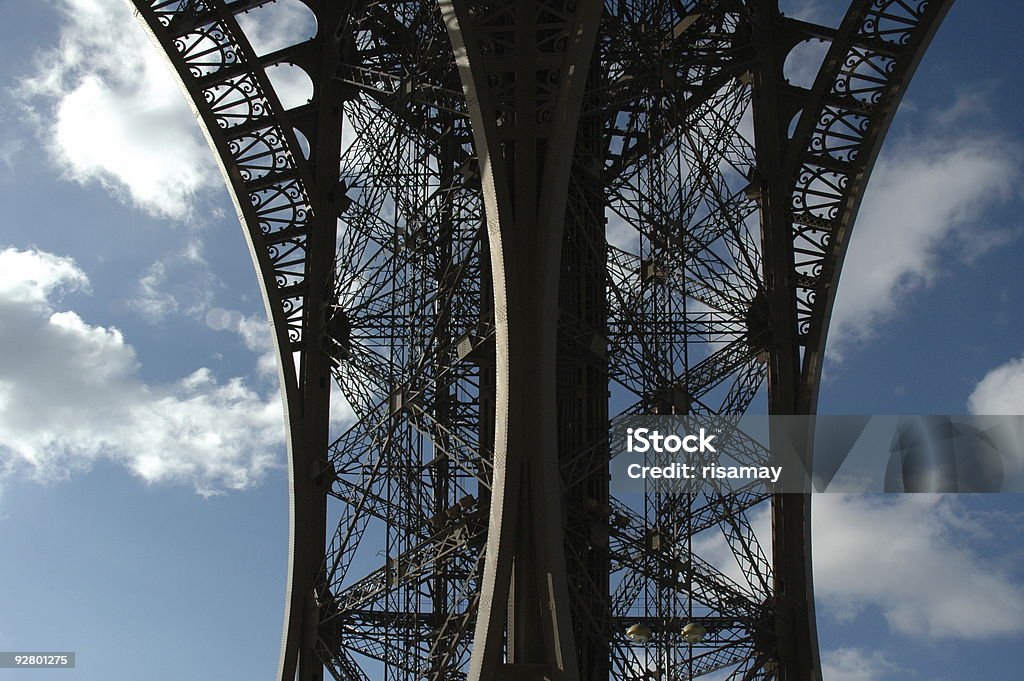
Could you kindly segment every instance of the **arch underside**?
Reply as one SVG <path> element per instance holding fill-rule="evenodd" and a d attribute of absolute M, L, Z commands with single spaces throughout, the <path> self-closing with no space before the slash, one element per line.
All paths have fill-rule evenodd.
<path fill-rule="evenodd" d="M 775 498 L 757 483 L 690 494 L 647 493 L 640 504 L 624 504 L 608 489 L 608 430 L 622 418 L 642 414 L 814 413 L 828 322 L 843 254 L 874 159 L 905 86 L 951 1 L 856 0 L 838 28 L 782 18 L 769 0 L 615 1 L 589 20 L 574 2 L 303 2 L 319 22 L 315 38 L 257 56 L 237 18 L 269 7 L 267 0 L 134 0 L 135 9 L 175 68 L 223 169 L 252 250 L 279 352 L 288 416 L 294 528 L 280 678 L 313 681 L 326 669 L 335 679 L 491 679 L 512 671 L 520 678 L 575 679 L 819 679 L 810 574 L 809 505 L 805 497 Z M 525 567 L 532 541 L 561 548 L 540 572 L 560 571 L 545 597 L 566 620 L 533 631 Z M 520 460 L 506 433 L 533 391 L 549 390 L 553 415 L 531 440 L 543 454 Z M 792 46 L 810 39 L 826 41 L 829 50 L 810 89 L 787 83 L 781 69 Z M 314 85 L 310 102 L 285 109 L 266 73 L 277 63 L 300 66 Z M 328 440 L 326 374 L 330 373 L 354 416 Z M 534 320 L 520 301 L 546 301 L 550 335 L 516 340 Z M 544 364 L 518 344 L 538 343 L 552 370 L 547 388 L 529 380 Z M 588 73 L 577 97 L 565 99 L 569 70 Z M 707 628 L 702 642 L 685 643 L 681 627 L 691 621 Z M 764 447 L 739 435 L 731 446 L 761 458 Z M 554 492 L 541 490 L 536 471 L 544 467 L 559 481 Z M 545 152 L 565 145 L 572 162 L 543 162 Z M 636 623 L 651 629 L 649 641 L 632 640 L 625 632 Z M 529 210 L 543 230 L 523 237 Z M 499 652 L 491 662 L 472 659 L 488 646 Z M 590 21 L 595 32 L 591 47 L 578 41 Z M 542 527 L 562 517 L 554 536 Z"/>

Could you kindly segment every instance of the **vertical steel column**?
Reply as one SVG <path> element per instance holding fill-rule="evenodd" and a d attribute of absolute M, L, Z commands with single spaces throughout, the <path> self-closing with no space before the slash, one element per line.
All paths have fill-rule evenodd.
<path fill-rule="evenodd" d="M 558 431 L 563 491 L 565 542 L 580 677 L 584 679 L 608 679 L 612 630 L 609 601 L 611 564 L 607 526 L 599 514 L 609 507 L 610 483 L 608 474 L 609 382 L 607 343 L 608 327 L 606 217 L 607 202 L 602 181 L 605 157 L 603 131 L 607 116 L 596 94 L 607 82 L 595 56 L 579 121 L 570 180 L 562 250 L 559 299 L 560 314 L 556 378 L 557 382 Z"/>
<path fill-rule="evenodd" d="M 468 103 L 481 171 L 491 255 L 496 325 L 497 385 L 493 491 L 483 579 L 470 674 L 471 681 L 498 679 L 579 679 L 569 601 L 564 545 L 556 402 L 556 355 L 561 251 L 570 172 L 583 93 L 592 57 L 602 5 L 598 2 L 538 2 L 531 0 L 489 4 L 460 0 L 445 0 L 441 4 Z"/>
<path fill-rule="evenodd" d="M 339 209 L 343 196 L 338 187 L 338 168 L 341 143 L 343 90 L 332 69 L 339 59 L 339 39 L 331 30 L 341 22 L 342 10 L 336 3 L 322 3 L 317 12 L 321 24 L 317 56 L 303 65 L 315 86 L 310 114 L 293 122 L 301 128 L 309 143 L 309 164 L 315 191 L 310 192 L 312 219 L 308 239 L 303 336 L 297 378 L 299 395 L 289 401 L 289 429 L 291 441 L 292 539 L 291 583 L 279 677 L 281 681 L 322 681 L 324 674 L 324 646 L 320 641 L 321 614 L 313 588 L 321 580 L 324 566 L 324 538 L 327 533 L 327 493 L 332 479 L 325 473 L 325 453 L 328 447 L 332 360 L 326 349 L 326 325 L 333 296 L 334 266 Z"/>
<path fill-rule="evenodd" d="M 752 0 L 749 6 L 752 43 L 757 61 L 753 74 L 753 108 L 760 216 L 768 324 L 768 397 L 770 414 L 783 415 L 810 413 L 802 392 L 800 344 L 797 334 L 795 267 L 789 200 L 792 175 L 787 165 L 788 123 L 797 109 L 783 99 L 785 58 L 792 46 L 781 40 L 776 27 L 781 17 L 777 0 Z M 819 681 L 820 665 L 811 588 L 810 497 L 802 494 L 777 494 L 772 498 L 773 548 L 772 552 L 775 599 L 773 618 L 778 681 Z M 770 440 L 773 451 L 781 446 L 781 435 L 773 430 Z M 809 455 L 809 438 L 802 449 Z"/>

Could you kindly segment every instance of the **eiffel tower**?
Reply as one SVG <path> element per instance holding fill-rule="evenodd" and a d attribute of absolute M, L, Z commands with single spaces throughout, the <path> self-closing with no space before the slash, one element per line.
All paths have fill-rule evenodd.
<path fill-rule="evenodd" d="M 810 559 L 810 502 L 805 494 L 771 494 L 760 482 L 683 493 L 649 490 L 640 504 L 623 504 L 609 489 L 609 428 L 634 415 L 814 414 L 836 284 L 866 183 L 901 96 L 952 0 L 853 0 L 837 27 L 785 17 L 774 0 L 132 0 L 137 14 L 173 66 L 224 173 L 250 246 L 275 338 L 287 415 L 291 495 L 290 572 L 278 679 L 282 681 L 435 681 L 820 680 Z M 241 28 L 254 16 L 273 18 L 286 1 L 309 16 L 315 35 L 265 52 Z M 271 77 L 283 66 L 299 70 L 313 92 L 307 102 L 289 103 Z M 816 46 L 822 63 L 808 83 L 790 82 L 805 47 Z M 350 406 L 355 418 L 340 434 L 329 430 L 331 392 Z M 729 555 L 731 569 L 710 555 L 713 545 Z"/>

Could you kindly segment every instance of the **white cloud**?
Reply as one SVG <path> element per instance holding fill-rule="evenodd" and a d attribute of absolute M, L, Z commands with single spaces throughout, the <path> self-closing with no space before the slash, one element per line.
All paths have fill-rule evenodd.
<path fill-rule="evenodd" d="M 67 177 L 81 183 L 98 182 L 120 198 L 156 215 L 182 219 L 191 217 L 191 208 L 201 188 L 220 183 L 218 174 L 206 144 L 180 90 L 165 63 L 123 1 L 116 0 L 58 0 L 66 20 L 61 29 L 59 46 L 39 56 L 36 74 L 20 83 L 18 96 L 40 128 L 40 134 L 49 144 L 49 151 Z"/>
<path fill-rule="evenodd" d="M 0 299 L 18 301 L 23 305 L 34 310 L 46 308 L 50 299 L 66 291 L 88 289 L 88 280 L 84 273 L 77 267 L 72 259 L 36 251 L 21 251 L 7 249 L 0 253 L 2 266 L 0 270 Z"/>
<path fill-rule="evenodd" d="M 273 345 L 273 330 L 265 315 L 260 314 L 247 316 L 238 311 L 213 308 L 206 315 L 206 324 L 211 328 L 218 331 L 229 331 L 237 333 L 247 349 L 257 354 L 257 374 L 261 379 L 277 383 L 279 373 L 277 354 Z M 354 422 L 355 414 L 337 383 L 333 382 L 331 388 L 331 399 L 329 417 L 331 426 L 345 428 Z"/>
<path fill-rule="evenodd" d="M 266 54 L 312 38 L 316 32 L 316 21 L 309 8 L 297 0 L 280 0 L 262 6 L 244 14 L 238 15 L 239 25 L 258 55 Z M 289 64 L 282 64 L 267 69 L 267 74 L 284 107 L 291 108 L 305 104 L 313 95 L 313 84 L 304 70 Z"/>
<path fill-rule="evenodd" d="M 749 583 L 733 551 L 720 530 L 712 528 L 694 537 L 692 545 L 693 552 L 722 573 L 736 584 L 751 591 L 759 589 L 760 585 Z M 756 539 L 765 555 L 770 556 L 772 551 L 771 528 L 772 524 L 769 504 L 763 504 L 749 512 L 748 519 Z"/>
<path fill-rule="evenodd" d="M 181 251 L 153 262 L 138 280 L 135 295 L 127 301 L 128 307 L 136 311 L 143 319 L 152 324 L 162 323 L 171 315 L 180 313 L 190 318 L 200 318 L 208 314 L 216 289 L 223 286 L 222 282 L 212 271 L 202 255 L 202 244 L 197 240 L 190 240 Z"/>
<path fill-rule="evenodd" d="M 166 279 L 166 263 L 157 260 L 148 268 L 145 275 L 139 279 L 137 295 L 128 301 L 128 305 L 139 313 L 143 318 L 152 323 L 162 322 L 167 316 L 177 311 L 178 307 L 178 301 L 170 292 L 165 289 Z"/>
<path fill-rule="evenodd" d="M 963 129 L 945 128 L 937 124 L 929 129 L 927 137 L 916 135 L 893 141 L 874 171 L 853 233 L 840 282 L 830 334 L 829 356 L 840 359 L 848 345 L 869 339 L 880 325 L 895 315 L 914 293 L 934 283 L 957 254 L 969 261 L 1010 238 L 1009 231 L 987 223 L 985 210 L 1015 198 L 1020 178 L 1020 159 L 1017 144 L 996 136 L 975 134 Z"/>
<path fill-rule="evenodd" d="M 989 118 L 991 113 L 990 103 L 993 96 L 999 93 L 999 85 L 995 80 L 986 82 L 978 82 L 967 85 L 957 91 L 954 95 L 953 101 L 947 109 L 935 112 L 933 116 L 935 123 L 941 126 L 950 126 L 959 125 L 966 121 L 976 121 Z"/>
<path fill-rule="evenodd" d="M 356 419 L 355 413 L 336 381 L 333 381 L 331 388 L 331 398 L 329 415 L 329 419 L 332 426 L 345 429 L 351 425 Z"/>
<path fill-rule="evenodd" d="M 47 144 L 52 157 L 68 178 L 83 184 L 97 182 L 119 198 L 157 216 L 186 220 L 193 217 L 193 205 L 204 188 L 223 186 L 213 158 L 188 105 L 165 60 L 122 0 L 56 0 L 64 18 L 58 46 L 38 56 L 36 73 L 22 82 L 16 93 Z M 274 3 L 239 16 L 239 22 L 259 54 L 266 53 L 314 36 L 317 25 L 308 8 L 295 0 Z M 286 106 L 304 103 L 312 93 L 308 77 L 294 68 L 282 67 L 271 70 Z M 0 144 L 0 163 L 14 151 Z"/>
<path fill-rule="evenodd" d="M 238 334 L 247 349 L 257 354 L 257 375 L 262 379 L 276 382 L 278 378 L 277 356 L 273 343 L 273 330 L 265 315 L 261 314 L 246 316 L 238 311 L 214 307 L 205 314 L 206 326 L 217 331 L 230 331 Z"/>
<path fill-rule="evenodd" d="M 15 169 L 15 160 L 24 148 L 24 141 L 14 126 L 6 126 L 0 132 L 0 169 L 8 174 Z M 14 120 L 16 113 L 12 111 L 0 100 L 0 120 Z"/>
<path fill-rule="evenodd" d="M 1007 362 L 989 371 L 977 384 L 968 399 L 968 409 L 972 414 L 983 415 L 1024 415 L 1024 356 Z"/>
<path fill-rule="evenodd" d="M 56 309 L 59 292 L 87 286 L 87 278 L 72 260 L 37 251 L 0 250 L 0 346 L 6 350 L 0 356 L 0 470 L 19 471 L 41 480 L 58 479 L 103 457 L 119 462 L 148 482 L 189 482 L 203 493 L 248 487 L 258 482 L 269 469 L 281 464 L 284 432 L 281 405 L 276 389 L 262 396 L 239 377 L 220 382 L 205 367 L 169 384 L 148 384 L 140 378 L 138 356 L 117 328 L 90 325 L 73 311 Z"/>
<path fill-rule="evenodd" d="M 316 19 L 308 7 L 298 0 L 278 0 L 272 3 L 255 8 L 243 14 L 237 15 L 239 26 L 245 34 L 257 55 L 264 55 L 306 40 L 313 37 L 317 31 Z"/>
<path fill-rule="evenodd" d="M 265 315 L 260 314 L 248 317 L 240 316 L 238 320 L 237 331 L 241 337 L 246 347 L 254 352 L 265 353 L 273 353 L 273 331 Z"/>
<path fill-rule="evenodd" d="M 286 110 L 302 106 L 311 101 L 314 91 L 313 84 L 307 73 L 299 67 L 287 63 L 270 67 L 266 71 L 272 87 L 277 94 L 282 105 Z"/>
<path fill-rule="evenodd" d="M 784 65 L 784 76 L 789 83 L 795 86 L 811 89 L 829 49 L 831 44 L 823 40 L 811 39 L 797 44 L 787 56 Z"/>
<path fill-rule="evenodd" d="M 869 652 L 861 649 L 845 647 L 826 652 L 822 656 L 822 677 L 828 681 L 882 681 L 890 675 L 901 671 L 899 667 L 891 662 L 882 652 Z"/>
<path fill-rule="evenodd" d="M 968 512 L 955 496 L 913 494 L 888 496 L 827 493 L 813 496 L 812 549 L 816 608 L 819 619 L 829 618 L 845 623 L 856 619 L 863 625 L 877 618 L 878 628 L 919 639 L 987 640 L 998 636 L 1024 636 L 1024 586 L 999 568 L 1013 557 L 980 553 L 978 542 L 993 539 L 986 522 L 1007 526 L 1006 518 Z M 720 531 L 709 531 L 694 538 L 694 551 L 738 584 L 747 584 L 742 572 Z M 824 675 L 828 681 L 878 681 L 887 667 L 883 658 L 869 655 L 861 661 L 865 676 L 852 676 L 857 668 L 847 665 L 856 651 L 840 650 L 825 658 L 826 665 L 835 669 L 836 676 Z M 767 507 L 756 510 L 748 519 L 766 555 L 771 555 L 771 516 Z"/>
<path fill-rule="evenodd" d="M 7 171 L 13 171 L 15 167 L 15 157 L 20 153 L 23 148 L 23 142 L 18 139 L 9 138 L 5 139 L 0 139 L 0 165 L 4 166 Z"/>
<path fill-rule="evenodd" d="M 955 497 L 936 495 L 903 495 L 891 497 L 825 494 L 814 496 L 813 544 L 815 593 L 819 615 L 830 615 L 842 621 L 852 620 L 870 608 L 879 610 L 893 632 L 926 639 L 986 640 L 1001 636 L 1024 635 L 1024 588 L 997 567 L 997 557 L 980 553 L 973 541 L 986 536 L 985 528 Z"/>

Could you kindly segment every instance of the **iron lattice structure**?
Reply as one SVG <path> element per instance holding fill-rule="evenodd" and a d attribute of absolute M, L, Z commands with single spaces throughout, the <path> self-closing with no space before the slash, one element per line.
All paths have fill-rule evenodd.
<path fill-rule="evenodd" d="M 901 95 L 950 0 L 854 0 L 838 28 L 785 18 L 773 0 L 301 0 L 317 22 L 314 37 L 259 55 L 239 25 L 243 13 L 267 10 L 268 0 L 133 0 L 137 13 L 170 59 L 220 160 L 251 246 L 280 355 L 288 424 L 293 505 L 289 587 L 279 679 L 422 679 L 676 680 L 698 678 L 809 680 L 820 678 L 810 574 L 809 501 L 804 495 L 770 495 L 759 483 L 686 494 L 651 491 L 631 508 L 610 495 L 608 432 L 617 419 L 636 414 L 813 414 L 837 277 L 868 175 Z M 783 68 L 795 45 L 822 40 L 826 55 L 809 88 L 788 82 Z M 313 85 L 309 102 L 285 107 L 268 74 L 281 63 L 299 67 Z M 332 382 L 355 416 L 336 438 L 328 430 Z M 737 435 L 729 447 L 756 458 L 760 446 Z M 688 643 L 682 627 L 692 621 L 707 629 L 702 641 Z M 730 569 L 708 555 L 715 544 L 734 560 Z M 646 628 L 650 637 L 625 634 L 633 624 Z"/>

